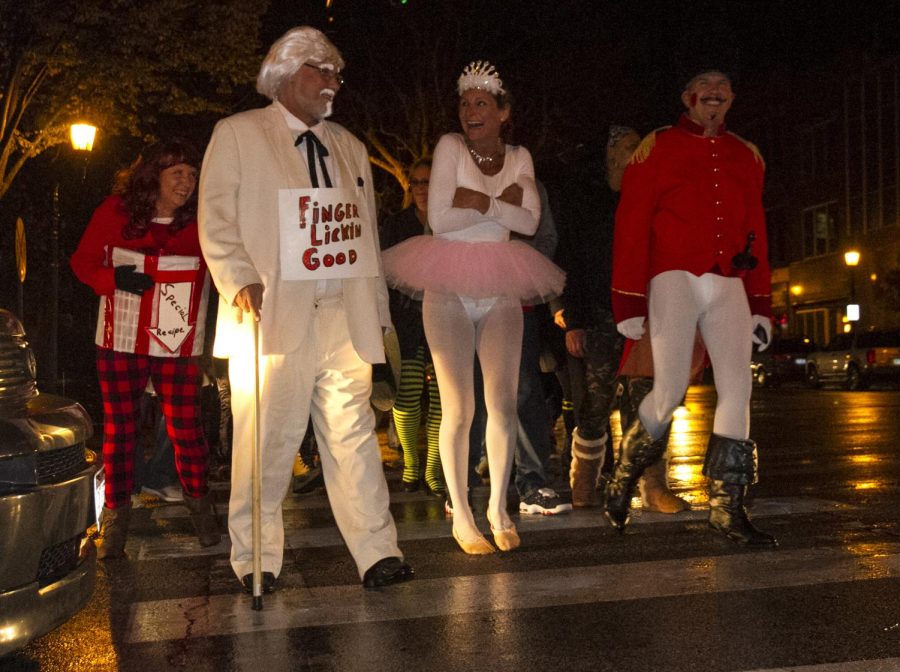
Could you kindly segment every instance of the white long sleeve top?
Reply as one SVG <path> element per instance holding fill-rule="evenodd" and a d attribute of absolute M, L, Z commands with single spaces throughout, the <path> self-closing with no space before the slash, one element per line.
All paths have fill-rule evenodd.
<path fill-rule="evenodd" d="M 428 220 L 436 237 L 473 242 L 494 242 L 508 240 L 511 231 L 527 236 L 533 235 L 537 229 L 541 211 L 539 194 L 536 188 L 532 158 L 528 150 L 520 146 L 507 145 L 503 168 L 496 175 L 490 176 L 483 174 L 469 153 L 462 134 L 453 133 L 442 136 L 435 149 L 430 180 L 428 202 Z M 484 193 L 491 197 L 491 204 L 486 214 L 471 208 L 454 208 L 452 204 L 455 192 L 459 186 Z M 498 200 L 498 196 L 514 182 L 523 189 L 522 206 L 517 206 Z"/>

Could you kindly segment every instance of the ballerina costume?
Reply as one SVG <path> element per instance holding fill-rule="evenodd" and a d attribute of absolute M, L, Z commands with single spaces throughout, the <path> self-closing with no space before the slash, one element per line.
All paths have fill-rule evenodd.
<path fill-rule="evenodd" d="M 488 417 L 485 437 L 492 487 L 487 515 L 493 528 L 507 528 L 512 525 L 506 510 L 506 495 L 517 434 L 516 400 L 522 339 L 522 305 L 545 302 L 561 293 L 566 278 L 560 268 L 524 242 L 510 239 L 510 233 L 532 236 L 538 227 L 540 204 L 531 156 L 525 148 L 506 144 L 503 168 L 494 176 L 485 175 L 475 163 L 461 134 L 447 134 L 438 141 L 433 159 L 428 202 L 428 220 L 434 236 L 415 236 L 383 252 L 384 272 L 388 285 L 423 301 L 423 322 L 441 389 L 443 413 L 440 431 L 440 452 L 448 490 L 453 506 L 454 535 L 468 541 L 480 535 L 467 502 L 469 431 L 474 413 L 473 368 L 476 353 L 481 364 Z M 488 212 L 451 207 L 457 187 L 473 189 L 492 197 Z M 496 199 L 513 182 L 524 190 L 520 207 Z"/>

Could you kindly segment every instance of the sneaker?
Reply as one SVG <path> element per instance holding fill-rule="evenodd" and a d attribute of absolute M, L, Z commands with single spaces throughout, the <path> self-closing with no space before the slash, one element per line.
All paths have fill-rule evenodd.
<path fill-rule="evenodd" d="M 142 486 L 141 493 L 149 495 L 170 503 L 174 503 L 183 502 L 183 493 L 181 487 L 177 485 L 170 485 L 159 488 L 155 488 L 147 486 Z"/>
<path fill-rule="evenodd" d="M 572 504 L 562 500 L 555 491 L 549 488 L 540 488 L 522 499 L 519 508 L 520 513 L 540 515 L 554 515 L 572 510 Z"/>

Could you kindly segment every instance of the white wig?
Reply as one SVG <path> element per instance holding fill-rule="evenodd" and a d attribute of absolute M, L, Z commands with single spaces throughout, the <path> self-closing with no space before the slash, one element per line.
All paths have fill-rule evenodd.
<path fill-rule="evenodd" d="M 262 64 L 257 79 L 257 92 L 275 101 L 278 92 L 284 80 L 292 76 L 305 63 L 310 61 L 319 64 L 330 64 L 340 71 L 344 66 L 344 61 L 340 52 L 330 40 L 317 29 L 307 26 L 301 26 L 288 31 L 273 44 Z"/>

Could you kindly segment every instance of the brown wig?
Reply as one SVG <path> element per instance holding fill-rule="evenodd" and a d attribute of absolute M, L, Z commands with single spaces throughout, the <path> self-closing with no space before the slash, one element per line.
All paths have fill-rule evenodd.
<path fill-rule="evenodd" d="M 179 164 L 186 164 L 199 170 L 201 162 L 200 154 L 190 142 L 180 138 L 173 138 L 168 140 L 158 142 L 146 148 L 130 167 L 117 175 L 114 192 L 121 195 L 125 208 L 129 215 L 129 220 L 123 230 L 123 238 L 128 239 L 142 238 L 149 231 L 152 220 L 156 215 L 156 202 L 159 195 L 161 171 Z M 175 212 L 173 221 L 169 226 L 170 233 L 176 233 L 196 219 L 197 207 L 197 188 L 188 201 Z"/>

